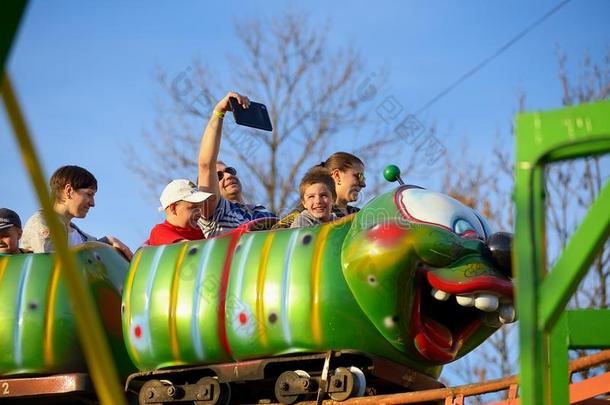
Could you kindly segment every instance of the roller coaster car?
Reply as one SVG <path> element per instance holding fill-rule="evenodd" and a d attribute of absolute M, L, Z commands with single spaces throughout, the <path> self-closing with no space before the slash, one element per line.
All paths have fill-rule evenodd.
<path fill-rule="evenodd" d="M 138 393 L 140 404 L 192 401 L 204 404 L 247 402 L 275 398 L 287 404 L 317 392 L 338 400 L 357 395 L 434 386 L 442 365 L 457 359 L 476 347 L 503 324 L 514 321 L 510 257 L 511 236 L 492 232 L 484 217 L 448 196 L 413 186 L 402 186 L 369 201 L 360 212 L 337 221 L 310 228 L 250 232 L 247 226 L 213 239 L 140 249 L 131 264 L 123 295 L 123 334 L 129 355 L 140 372 L 129 377 L 126 389 Z"/>
<path fill-rule="evenodd" d="M 79 343 L 75 317 L 69 298 L 61 267 L 55 260 L 54 254 L 42 254 L 0 256 L 0 377 L 0 401 L 14 403 L 58 403 L 87 402 L 95 399 L 93 388 L 87 373 L 87 368 Z M 135 370 L 125 350 L 121 328 L 121 294 L 129 263 L 109 245 L 96 242 L 91 242 L 74 248 L 78 265 L 88 285 L 97 307 L 117 366 L 123 379 Z"/>
<path fill-rule="evenodd" d="M 76 257 L 98 309 L 127 394 L 144 404 L 192 401 L 199 404 L 240 403 L 276 399 L 287 404 L 314 395 L 321 399 L 325 394 L 338 401 L 353 396 L 437 387 L 441 366 L 470 352 L 503 324 L 514 320 L 510 266 L 510 234 L 492 234 L 486 221 L 475 211 L 444 195 L 412 186 L 403 186 L 370 200 L 359 213 L 317 227 L 253 232 L 250 224 L 217 238 L 139 249 L 130 264 L 110 246 L 92 242 L 75 248 Z M 78 341 L 74 315 L 60 267 L 51 254 L 0 256 L 0 400 L 43 403 L 91 400 L 94 396 Z"/>

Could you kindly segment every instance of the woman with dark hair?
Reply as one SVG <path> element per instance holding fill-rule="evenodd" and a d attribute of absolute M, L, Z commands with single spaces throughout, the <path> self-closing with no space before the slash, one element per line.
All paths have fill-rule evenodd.
<path fill-rule="evenodd" d="M 90 208 L 95 206 L 94 196 L 97 191 L 97 180 L 89 171 L 78 166 L 63 166 L 56 170 L 51 177 L 50 181 L 51 193 L 54 203 L 53 208 L 65 228 L 70 246 L 78 245 L 85 242 L 98 240 L 94 237 L 84 232 L 71 222 L 73 218 L 85 218 Z M 42 210 L 39 210 L 27 220 L 23 230 L 22 247 L 35 253 L 50 252 L 54 250 L 51 240 L 49 230 L 42 214 Z M 99 240 L 108 243 L 119 250 L 130 260 L 133 254 L 130 249 L 117 238 L 109 235 Z"/>

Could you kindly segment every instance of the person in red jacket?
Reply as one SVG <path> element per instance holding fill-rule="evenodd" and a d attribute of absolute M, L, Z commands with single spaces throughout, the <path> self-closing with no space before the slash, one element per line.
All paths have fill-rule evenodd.
<path fill-rule="evenodd" d="M 171 181 L 165 188 L 160 197 L 161 207 L 158 209 L 165 211 L 166 216 L 166 220 L 162 223 L 155 225 L 151 231 L 147 244 L 153 246 L 176 243 L 183 241 L 206 239 L 204 235 L 197 223 L 202 214 L 203 202 L 213 195 L 210 193 L 200 191 L 194 183 L 185 179 L 179 179 Z"/>

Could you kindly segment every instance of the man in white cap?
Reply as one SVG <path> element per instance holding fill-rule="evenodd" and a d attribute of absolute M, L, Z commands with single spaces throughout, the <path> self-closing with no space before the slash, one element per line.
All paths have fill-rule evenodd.
<path fill-rule="evenodd" d="M 153 246 L 176 243 L 187 240 L 196 240 L 205 239 L 204 234 L 198 226 L 197 221 L 201 218 L 203 202 L 213 194 L 201 191 L 200 192 L 194 183 L 185 179 L 179 179 L 171 181 L 164 189 L 160 197 L 161 207 L 158 209 L 165 211 L 166 217 L 165 222 L 156 225 L 151 231 L 147 244 Z"/>

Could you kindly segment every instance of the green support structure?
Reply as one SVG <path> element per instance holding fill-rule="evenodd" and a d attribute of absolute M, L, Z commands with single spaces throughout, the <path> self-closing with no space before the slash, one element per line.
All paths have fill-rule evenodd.
<path fill-rule="evenodd" d="M 568 386 L 568 348 L 610 348 L 610 310 L 564 310 L 567 303 L 610 233 L 610 180 L 606 183 L 584 219 L 573 235 L 553 269 L 549 272 L 546 265 L 545 239 L 545 211 L 544 168 L 549 163 L 610 152 L 610 100 L 547 112 L 518 114 L 516 122 L 516 173 L 515 188 L 516 220 L 514 258 L 517 281 L 517 309 L 520 319 L 520 375 L 522 404 L 529 405 L 551 404 L 556 405 L 569 403 Z"/>
<path fill-rule="evenodd" d="M 5 64 L 20 22 L 27 5 L 27 1 L 23 0 L 15 0 L 3 3 L 0 9 L 0 77 L 3 73 Z"/>

